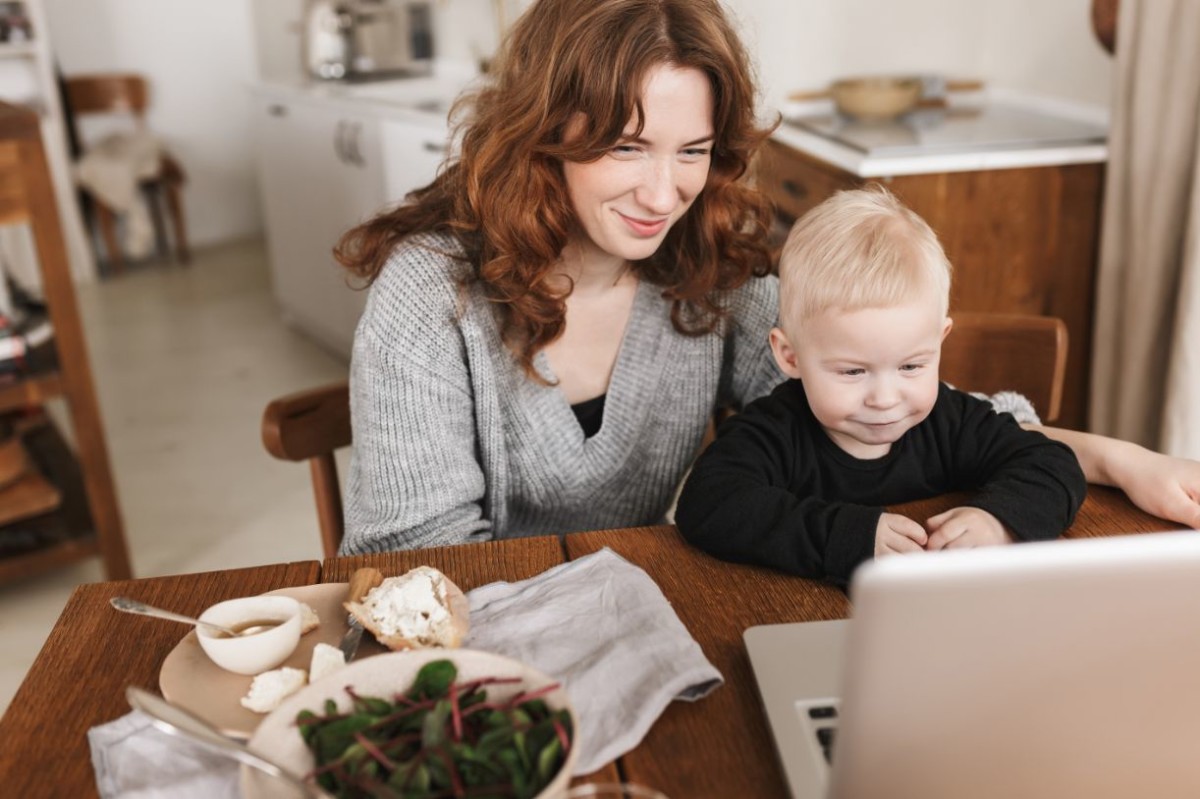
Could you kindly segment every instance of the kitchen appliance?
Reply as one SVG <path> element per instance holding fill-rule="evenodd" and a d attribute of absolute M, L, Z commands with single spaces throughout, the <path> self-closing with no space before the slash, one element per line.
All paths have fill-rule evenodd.
<path fill-rule="evenodd" d="M 304 67 L 312 77 L 322 80 L 361 81 L 430 74 L 434 52 L 431 3 L 426 0 L 307 0 L 303 42 Z"/>

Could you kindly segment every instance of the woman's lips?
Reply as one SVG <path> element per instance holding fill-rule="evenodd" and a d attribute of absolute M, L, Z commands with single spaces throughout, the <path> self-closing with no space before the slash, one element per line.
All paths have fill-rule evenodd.
<path fill-rule="evenodd" d="M 619 214 L 622 219 L 626 224 L 636 235 L 644 237 L 652 237 L 658 235 L 666 226 L 669 220 L 663 219 L 651 221 L 643 220 L 621 214 Z"/>

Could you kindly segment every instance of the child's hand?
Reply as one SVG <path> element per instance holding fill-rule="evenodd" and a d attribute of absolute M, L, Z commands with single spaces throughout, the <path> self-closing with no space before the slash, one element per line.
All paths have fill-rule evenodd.
<path fill-rule="evenodd" d="M 876 558 L 891 554 L 919 552 L 925 547 L 928 539 L 925 529 L 918 523 L 902 515 L 884 512 L 881 516 L 876 528 L 874 554 Z"/>
<path fill-rule="evenodd" d="M 929 519 L 926 524 L 930 534 L 925 548 L 931 551 L 943 549 L 966 548 L 1012 543 L 1013 537 L 999 520 L 991 514 L 979 508 L 973 507 L 957 507 Z"/>

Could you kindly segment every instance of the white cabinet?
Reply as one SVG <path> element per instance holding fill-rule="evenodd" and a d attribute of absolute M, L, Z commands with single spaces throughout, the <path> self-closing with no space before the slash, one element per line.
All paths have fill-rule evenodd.
<path fill-rule="evenodd" d="M 265 95 L 259 97 L 257 125 L 260 179 L 275 294 L 289 321 L 341 356 L 349 357 L 354 329 L 366 301 L 366 292 L 350 287 L 345 273 L 334 261 L 331 250 L 345 231 L 433 178 L 441 158 L 438 142 L 446 139 L 446 126 L 385 119 L 351 104 Z"/>

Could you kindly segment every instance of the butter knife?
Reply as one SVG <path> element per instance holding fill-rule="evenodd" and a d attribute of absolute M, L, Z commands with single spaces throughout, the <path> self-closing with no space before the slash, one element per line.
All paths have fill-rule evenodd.
<path fill-rule="evenodd" d="M 367 566 L 356 570 L 351 576 L 346 603 L 360 602 L 369 591 L 383 581 L 383 574 L 378 570 Z M 352 614 L 348 614 L 347 621 L 348 628 L 339 644 L 339 648 L 343 655 L 346 663 L 350 663 L 356 654 L 363 632 L 363 627 L 360 621 Z"/>

